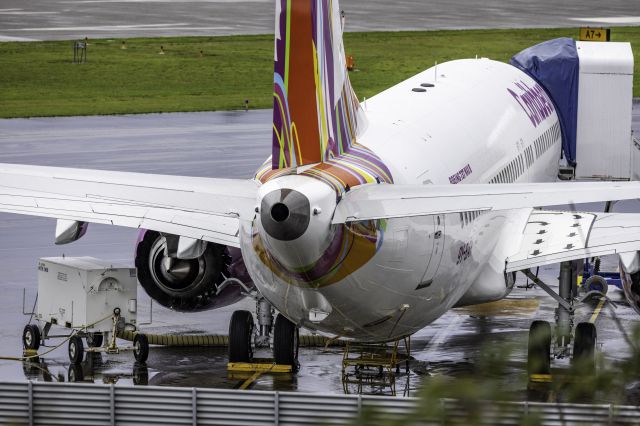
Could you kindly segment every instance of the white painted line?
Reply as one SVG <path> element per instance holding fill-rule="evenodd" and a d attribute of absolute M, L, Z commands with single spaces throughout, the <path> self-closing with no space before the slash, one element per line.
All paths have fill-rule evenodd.
<path fill-rule="evenodd" d="M 130 31 L 147 31 L 151 30 L 170 31 L 191 31 L 214 30 L 232 30 L 238 28 L 231 26 L 213 26 L 199 27 L 189 26 L 182 23 L 180 24 L 168 24 L 165 26 L 159 26 L 158 24 L 146 25 L 122 25 L 106 26 L 84 27 L 59 27 L 37 28 L 18 28 L 6 30 L 4 32 L 54 32 L 58 31 L 63 32 L 107 32 L 123 30 Z"/>
<path fill-rule="evenodd" d="M 100 3 L 271 3 L 271 0 L 71 0 L 60 2 L 63 3 L 83 4 Z"/>
<path fill-rule="evenodd" d="M 26 42 L 37 41 L 41 41 L 40 39 L 21 37 L 6 36 L 0 34 L 0 42 Z"/>
<path fill-rule="evenodd" d="M 584 22 L 589 22 L 609 24 L 640 24 L 640 16 L 622 16 L 618 17 L 597 17 L 575 18 L 569 18 L 570 20 Z"/>
<path fill-rule="evenodd" d="M 13 10 L 0 10 L 0 15 L 45 15 L 58 14 L 61 12 L 53 11 L 35 11 Z"/>
<path fill-rule="evenodd" d="M 6 30 L 7 31 L 102 31 L 125 30 L 142 30 L 159 28 L 160 29 L 170 29 L 176 27 L 185 28 L 189 28 L 187 23 L 163 23 L 161 24 L 151 24 L 129 25 L 115 25 L 93 26 L 60 27 L 49 27 L 27 28 L 17 28 Z"/>

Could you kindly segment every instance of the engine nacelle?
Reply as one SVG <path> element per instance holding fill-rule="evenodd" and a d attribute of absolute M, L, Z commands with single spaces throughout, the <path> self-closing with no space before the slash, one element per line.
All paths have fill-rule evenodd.
<path fill-rule="evenodd" d="M 625 253 L 620 255 L 620 274 L 622 281 L 624 294 L 631 307 L 640 315 L 640 255 L 637 253 Z"/>
<path fill-rule="evenodd" d="M 139 283 L 153 300 L 168 308 L 178 311 L 189 312 L 213 309 L 232 304 L 243 298 L 242 289 L 238 285 L 222 286 L 218 292 L 218 287 L 226 278 L 233 277 L 237 278 L 252 287 L 244 268 L 239 249 L 209 242 L 199 256 L 189 259 L 178 258 L 171 246 L 179 239 L 172 235 L 164 236 L 155 231 L 141 230 L 135 252 L 135 262 Z"/>

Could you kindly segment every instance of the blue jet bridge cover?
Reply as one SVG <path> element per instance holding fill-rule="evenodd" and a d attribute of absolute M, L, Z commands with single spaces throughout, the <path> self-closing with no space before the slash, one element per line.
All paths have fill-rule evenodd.
<path fill-rule="evenodd" d="M 562 145 L 565 158 L 569 164 L 575 165 L 576 157 L 576 144 L 579 68 L 579 61 L 575 40 L 571 38 L 557 38 L 530 47 L 511 57 L 510 64 L 520 69 L 529 75 L 544 87 L 554 103 L 560 122 L 562 133 Z"/>

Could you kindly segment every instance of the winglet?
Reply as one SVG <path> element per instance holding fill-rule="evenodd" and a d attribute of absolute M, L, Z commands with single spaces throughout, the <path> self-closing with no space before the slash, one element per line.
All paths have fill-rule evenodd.
<path fill-rule="evenodd" d="M 276 14 L 272 169 L 295 167 L 322 162 L 349 150 L 359 130 L 363 130 L 366 120 L 357 98 L 351 87 L 347 71 L 342 36 L 343 32 L 341 14 L 337 0 L 276 0 Z"/>

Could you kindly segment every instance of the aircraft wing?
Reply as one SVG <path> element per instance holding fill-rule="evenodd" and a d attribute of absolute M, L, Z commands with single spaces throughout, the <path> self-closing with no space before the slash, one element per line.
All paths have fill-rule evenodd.
<path fill-rule="evenodd" d="M 557 182 L 551 183 L 517 184 L 476 184 L 454 185 L 404 185 L 370 184 L 355 188 L 344 195 L 338 204 L 333 220 L 334 224 L 375 219 L 418 216 L 478 210 L 486 211 L 596 202 L 632 199 L 640 198 L 640 182 Z"/>
<path fill-rule="evenodd" d="M 507 258 L 506 265 L 506 273 L 564 261 L 606 255 L 640 251 L 640 214 L 618 213 L 592 213 L 534 210 L 530 216 L 523 232 L 523 237 L 519 252 Z"/>
<path fill-rule="evenodd" d="M 50 167 L 0 164 L 0 211 L 78 221 L 147 229 L 239 247 L 239 220 L 253 218 L 258 184 L 250 180 L 218 179 L 90 170 Z"/>

